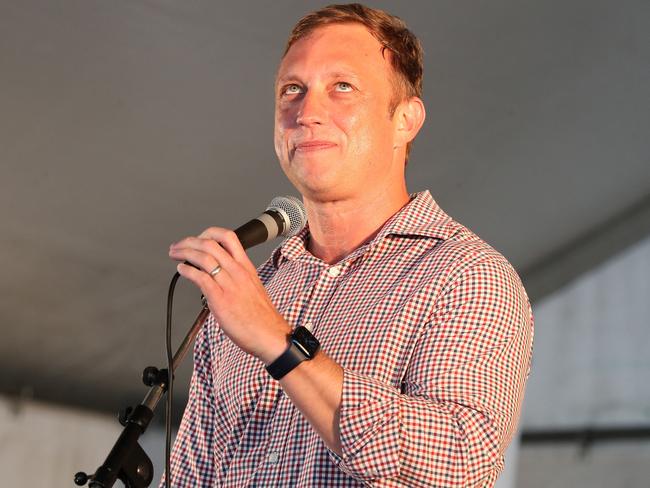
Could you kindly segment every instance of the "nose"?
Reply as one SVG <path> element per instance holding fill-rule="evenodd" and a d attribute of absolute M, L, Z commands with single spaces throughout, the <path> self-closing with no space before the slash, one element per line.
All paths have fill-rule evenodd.
<path fill-rule="evenodd" d="M 311 125 L 320 125 L 327 119 L 327 112 L 323 97 L 324 96 L 320 94 L 315 90 L 309 90 L 303 95 L 297 115 L 296 121 L 298 125 L 308 126 Z"/>

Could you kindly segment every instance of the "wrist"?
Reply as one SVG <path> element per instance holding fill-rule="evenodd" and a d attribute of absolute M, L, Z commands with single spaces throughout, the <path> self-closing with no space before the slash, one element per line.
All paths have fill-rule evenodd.
<path fill-rule="evenodd" d="M 258 354 L 258 358 L 267 366 L 277 359 L 279 357 L 287 350 L 291 343 L 290 338 L 292 330 L 291 328 L 287 323 L 285 331 L 274 334 L 270 340 L 268 340 L 262 351 Z"/>
<path fill-rule="evenodd" d="M 270 363 L 266 363 L 266 370 L 276 381 L 281 379 L 304 361 L 308 361 L 314 358 L 320 348 L 320 343 L 305 326 L 298 326 L 291 333 L 288 346 L 282 354 Z"/>

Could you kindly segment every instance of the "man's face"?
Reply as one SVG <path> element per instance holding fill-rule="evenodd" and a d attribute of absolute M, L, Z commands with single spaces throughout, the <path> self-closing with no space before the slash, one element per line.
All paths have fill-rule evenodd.
<path fill-rule="evenodd" d="M 309 35 L 293 44 L 280 65 L 276 85 L 275 132 L 275 149 L 282 167 L 291 182 L 304 195 L 311 199 L 330 201 L 353 197 L 370 188 L 377 190 L 403 181 L 404 161 L 394 150 L 396 123 L 389 113 L 389 105 L 393 95 L 392 72 L 389 58 L 382 55 L 382 46 L 362 24 L 349 23 L 331 25 L 319 28 Z"/>

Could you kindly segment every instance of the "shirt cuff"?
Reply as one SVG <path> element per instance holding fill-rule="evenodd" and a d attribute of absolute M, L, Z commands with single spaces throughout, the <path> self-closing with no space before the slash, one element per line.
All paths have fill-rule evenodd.
<path fill-rule="evenodd" d="M 381 478 L 394 478 L 400 473 L 400 407 L 399 403 L 400 391 L 373 378 L 344 369 L 344 373 L 339 425 L 342 450 L 342 457 L 329 450 L 330 456 L 341 470 L 353 478 L 363 481 L 368 481 Z"/>

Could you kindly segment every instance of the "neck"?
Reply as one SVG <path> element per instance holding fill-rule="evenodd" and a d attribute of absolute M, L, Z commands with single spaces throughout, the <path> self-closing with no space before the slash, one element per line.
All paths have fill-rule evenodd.
<path fill-rule="evenodd" d="M 322 201 L 305 198 L 305 205 L 309 221 L 311 238 L 308 245 L 308 249 L 313 255 L 330 264 L 336 263 L 373 238 L 388 219 L 396 213 L 409 202 L 409 196 L 405 184 L 390 193 L 373 193 L 369 192 L 350 198 Z"/>

